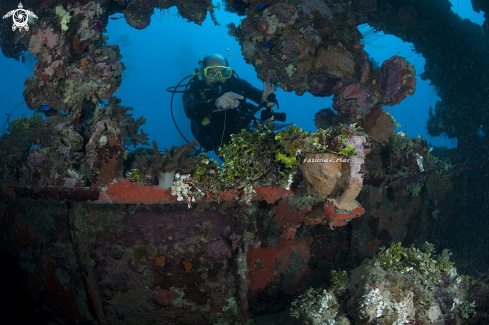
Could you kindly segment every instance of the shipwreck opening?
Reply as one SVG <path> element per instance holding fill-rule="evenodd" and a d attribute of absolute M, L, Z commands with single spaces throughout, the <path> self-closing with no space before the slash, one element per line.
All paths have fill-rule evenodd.
<path fill-rule="evenodd" d="M 185 143 L 174 126 L 169 113 L 170 94 L 163 91 L 166 86 L 173 85 L 192 72 L 203 55 L 213 52 L 223 53 L 242 78 L 250 81 L 256 87 L 261 88 L 262 84 L 252 66 L 244 61 L 239 44 L 234 38 L 228 35 L 227 24 L 233 22 L 238 24 L 243 18 L 221 8 L 216 10 L 215 17 L 221 26 L 215 26 L 210 18 L 205 20 L 201 26 L 187 23 L 178 14 L 175 6 L 167 9 L 155 9 L 150 25 L 141 31 L 130 26 L 119 12 L 111 16 L 107 25 L 107 44 L 116 44 L 120 47 L 124 66 L 122 84 L 115 96 L 122 99 L 122 105 L 133 107 L 135 117 L 144 116 L 147 122 L 143 127 L 149 135 L 151 140 L 155 140 L 162 148 Z M 456 146 L 456 139 L 448 140 L 442 134 L 440 138 L 428 136 L 423 122 L 428 118 L 428 107 L 438 101 L 437 88 L 428 85 L 429 81 L 422 81 L 419 76 L 424 68 L 424 61 L 422 56 L 414 50 L 412 43 L 406 43 L 392 35 L 384 35 L 365 23 L 358 28 L 379 38 L 374 41 L 365 40 L 366 51 L 378 64 L 395 54 L 406 57 L 415 67 L 417 72 L 417 89 L 413 96 L 392 108 L 391 113 L 400 125 L 395 131 L 405 130 L 413 137 L 419 135 L 428 140 L 430 146 L 443 146 L 448 148 Z M 315 131 L 314 114 L 321 110 L 332 106 L 332 97 L 315 97 L 307 92 L 301 96 L 277 89 L 278 101 L 283 103 L 281 112 L 287 112 L 287 122 L 292 122 L 306 130 Z M 174 113 L 179 127 L 188 139 L 193 139 L 188 120 L 184 115 L 181 103 L 181 95 L 177 94 L 175 98 Z M 33 67 L 35 62 L 30 52 L 25 52 L 26 68 Z M 25 116 L 29 111 L 25 109 L 21 112 L 17 109 L 19 115 Z M 102 102 L 107 105 L 108 100 Z"/>
<path fill-rule="evenodd" d="M 108 44 L 117 44 L 121 48 L 122 60 L 126 68 L 122 76 L 122 83 L 116 96 L 122 99 L 121 105 L 133 107 L 135 117 L 142 116 L 146 118 L 146 124 L 142 126 L 145 132 L 149 133 L 150 139 L 156 141 L 161 148 L 185 144 L 184 139 L 180 136 L 171 119 L 170 108 L 171 93 L 164 91 L 168 87 L 173 86 L 192 73 L 204 56 L 210 53 L 219 53 L 227 59 L 231 67 L 238 75 L 259 89 L 263 89 L 263 81 L 258 78 L 253 66 L 245 62 L 238 41 L 228 34 L 227 24 L 232 23 L 239 24 L 242 18 L 223 9 L 215 10 L 215 16 L 220 25 L 216 27 L 210 17 L 202 22 L 202 26 L 191 24 L 175 17 L 171 7 L 162 12 L 156 8 L 149 26 L 142 30 L 136 30 L 123 19 L 109 20 L 107 27 Z M 292 122 L 307 131 L 315 132 L 314 114 L 323 108 L 331 107 L 332 99 L 315 97 L 309 93 L 299 96 L 278 88 L 276 93 L 280 108 L 275 112 L 288 114 L 286 122 Z M 178 127 L 190 142 L 194 139 L 190 129 L 190 120 L 185 117 L 181 98 L 182 94 L 176 93 L 173 102 L 173 111 Z M 115 14 L 110 18 L 118 18 L 121 14 Z M 217 158 L 213 151 L 210 157 Z M 259 105 L 248 99 L 252 104 Z"/>
<path fill-rule="evenodd" d="M 232 23 L 239 24 L 242 18 L 221 8 L 215 11 L 215 17 L 221 26 L 216 26 L 211 19 L 206 19 L 201 26 L 188 23 L 177 14 L 176 7 L 165 9 L 155 9 L 151 23 L 143 30 L 134 29 L 118 14 L 114 14 L 107 27 L 108 44 L 117 44 L 121 49 L 122 61 L 125 65 L 122 81 L 119 91 L 115 96 L 123 100 L 121 104 L 135 108 L 134 117 L 144 116 L 147 122 L 143 127 L 150 137 L 164 148 L 186 143 L 177 131 L 171 119 L 169 106 L 171 94 L 164 91 L 166 87 L 175 85 L 183 78 L 193 72 L 201 58 L 208 53 L 219 53 L 226 57 L 239 76 L 247 80 L 261 90 L 263 86 L 252 65 L 245 62 L 239 44 L 233 37 L 228 35 L 227 24 Z M 364 40 L 365 48 L 373 60 L 380 64 L 394 55 L 403 56 L 415 66 L 417 87 L 414 95 L 394 107 L 385 107 L 400 125 L 395 130 L 407 132 L 412 137 L 420 136 L 427 139 L 430 147 L 437 146 L 451 148 L 456 147 L 457 139 L 448 139 L 443 133 L 438 137 L 429 136 L 425 127 L 429 116 L 429 106 L 433 107 L 439 99 L 436 87 L 430 85 L 430 80 L 421 80 L 420 75 L 424 70 L 425 61 L 422 55 L 416 52 L 412 43 L 404 42 L 396 36 L 383 34 L 367 24 L 359 25 L 359 30 L 377 36 L 375 40 Z M 321 110 L 332 106 L 332 97 L 314 97 L 308 92 L 299 97 L 293 92 L 286 92 L 279 88 L 277 92 L 278 101 L 282 103 L 280 112 L 287 112 L 287 122 L 292 122 L 306 130 L 315 131 L 314 114 Z M 173 111 L 177 125 L 187 139 L 193 140 L 189 121 L 184 114 L 180 94 L 176 94 L 173 105 Z M 212 152 L 211 157 L 218 159 Z"/>

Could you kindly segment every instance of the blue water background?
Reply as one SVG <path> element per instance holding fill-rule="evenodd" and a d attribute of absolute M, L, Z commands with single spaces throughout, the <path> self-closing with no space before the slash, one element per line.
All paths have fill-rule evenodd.
<path fill-rule="evenodd" d="M 171 94 L 165 91 L 167 87 L 175 85 L 184 77 L 194 72 L 199 60 L 208 53 L 220 53 L 228 59 L 231 67 L 242 77 L 261 90 L 263 84 L 257 77 L 253 67 L 244 62 L 238 42 L 232 37 L 228 36 L 226 25 L 232 21 L 239 26 L 240 18 L 221 9 L 215 13 L 221 26 L 215 26 L 208 15 L 202 26 L 186 22 L 179 18 L 171 16 L 168 11 L 164 17 L 157 9 L 149 27 L 141 31 L 128 26 L 124 19 L 110 20 L 107 28 L 108 44 L 119 44 L 126 69 L 123 73 L 123 82 L 116 96 L 122 99 L 121 105 L 133 107 L 134 118 L 144 116 L 148 122 L 142 127 L 149 137 L 157 142 L 160 149 L 186 143 L 176 130 L 170 115 L 170 100 Z M 414 51 L 411 43 L 405 43 L 396 37 L 380 33 L 370 33 L 366 40 L 365 50 L 380 64 L 394 55 L 403 56 L 415 66 L 417 74 L 417 84 L 414 96 L 407 98 L 399 105 L 390 107 L 391 113 L 401 126 L 398 130 L 407 131 L 410 138 L 420 135 L 427 140 L 430 146 L 443 146 L 452 147 L 456 145 L 456 140 L 450 140 L 443 136 L 435 138 L 428 136 L 426 127 L 429 106 L 434 107 L 438 98 L 435 88 L 429 85 L 429 81 L 422 81 L 419 76 L 423 72 L 424 58 Z M 0 128 L 3 129 L 7 116 L 17 104 L 23 102 L 24 81 L 27 76 L 33 76 L 32 69 L 35 63 L 31 58 L 26 63 L 6 58 L 0 53 Z M 315 131 L 314 115 L 318 110 L 332 106 L 332 98 L 316 98 L 308 93 L 302 96 L 278 90 L 276 94 L 280 104 L 280 112 L 287 112 L 287 122 L 291 121 L 308 131 Z M 182 133 L 192 142 L 193 138 L 190 129 L 190 123 L 184 115 L 181 98 L 181 94 L 176 94 L 173 104 L 175 118 Z M 462 1 L 452 0 L 452 10 L 461 16 L 481 25 L 484 16 L 473 11 L 469 0 Z M 24 104 L 16 108 L 10 119 L 20 116 L 32 115 L 31 111 Z M 2 24 L 10 23 L 3 19 Z M 363 30 L 369 30 L 368 25 Z"/>

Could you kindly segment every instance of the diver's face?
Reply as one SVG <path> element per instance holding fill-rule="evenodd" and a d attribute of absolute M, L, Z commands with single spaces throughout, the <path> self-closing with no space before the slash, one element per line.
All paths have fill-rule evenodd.
<path fill-rule="evenodd" d="M 208 86 L 211 86 L 219 82 L 224 83 L 226 80 L 222 78 L 222 73 L 218 73 L 216 72 L 221 70 L 223 69 L 216 68 L 211 71 L 217 73 L 217 75 L 212 79 L 205 77 L 205 81 Z M 212 58 L 207 61 L 207 66 L 224 66 L 226 65 L 224 61 L 218 58 Z"/>

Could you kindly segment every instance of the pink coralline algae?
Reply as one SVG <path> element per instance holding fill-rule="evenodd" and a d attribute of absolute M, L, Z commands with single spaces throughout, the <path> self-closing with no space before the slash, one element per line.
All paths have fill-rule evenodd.
<path fill-rule="evenodd" d="M 414 94 L 416 83 L 414 67 L 402 57 L 394 56 L 383 63 L 380 71 L 383 102 L 384 105 L 388 105 L 390 106 L 398 104 L 404 99 Z"/>
<path fill-rule="evenodd" d="M 98 30 L 93 29 L 93 25 L 99 21 L 98 17 L 101 15 L 102 11 L 97 3 L 93 1 L 91 1 L 83 6 L 73 8 L 73 16 L 78 16 L 83 18 L 80 22 L 79 27 L 77 31 L 80 41 L 83 41 L 94 38 L 98 34 Z"/>
<path fill-rule="evenodd" d="M 82 137 L 79 133 L 75 131 L 74 126 L 71 121 L 62 121 L 54 126 L 52 129 L 52 134 L 51 145 L 58 148 L 65 147 L 69 150 L 74 151 L 78 151 L 82 149 L 84 141 Z M 33 133 L 37 134 L 39 131 L 37 130 Z M 66 149 L 62 151 L 66 153 Z M 47 144 L 45 142 L 45 147 Z"/>
<path fill-rule="evenodd" d="M 362 136 L 352 136 L 345 141 L 345 145 L 351 145 L 353 149 L 355 149 L 358 155 L 350 157 L 349 165 L 350 167 L 350 185 L 356 183 L 361 184 L 363 183 L 364 173 L 363 167 L 365 156 L 370 152 L 371 144 L 368 137 Z"/>
<path fill-rule="evenodd" d="M 0 143 L 0 163 L 11 162 L 4 170 L 0 170 L 0 177 L 26 185 L 78 187 L 90 185 L 94 187 L 106 185 L 122 176 L 122 164 L 124 145 L 133 144 L 147 144 L 147 134 L 139 130 L 140 126 L 145 122 L 144 118 L 134 119 L 128 112 L 133 108 L 118 105 L 119 100 L 112 98 L 104 109 L 95 109 L 94 113 L 85 103 L 86 114 L 76 119 L 71 115 L 56 114 L 36 123 L 32 127 L 5 135 Z M 32 143 L 36 144 L 31 148 Z"/>
<path fill-rule="evenodd" d="M 61 60 L 57 60 L 53 62 L 52 63 L 49 67 L 48 67 L 44 69 L 44 72 L 46 75 L 53 76 L 53 75 L 58 67 L 59 68 L 60 65 L 62 61 Z"/>
<path fill-rule="evenodd" d="M 78 169 L 83 155 L 80 151 L 83 146 L 83 139 L 81 135 L 75 131 L 72 120 L 68 117 L 63 117 L 61 115 L 38 122 L 30 129 L 10 135 L 4 139 L 7 145 L 16 148 L 16 143 L 10 138 L 19 138 L 29 144 L 36 143 L 31 149 L 25 148 L 26 159 L 4 152 L 1 153 L 10 160 L 15 159 L 17 172 L 14 174 L 18 177 L 17 181 L 23 184 L 41 186 L 65 186 L 76 187 L 85 185 L 85 178 L 82 172 Z"/>
<path fill-rule="evenodd" d="M 76 61 L 67 66 L 63 59 L 54 61 L 50 63 L 42 60 L 38 61 L 35 70 L 35 77 L 26 78 L 24 97 L 29 107 L 33 109 L 38 107 L 43 104 L 47 104 L 53 109 L 57 111 L 69 111 L 81 109 L 83 101 L 87 99 L 92 100 L 97 99 L 101 100 L 110 98 L 117 89 L 120 84 L 123 67 L 119 61 L 120 57 L 118 46 L 110 46 L 95 50 L 81 56 L 81 60 Z M 40 88 L 42 85 L 42 92 Z"/>
<path fill-rule="evenodd" d="M 394 56 L 383 63 L 380 70 L 380 83 L 373 84 L 363 83 L 351 78 L 347 79 L 343 79 L 337 83 L 334 89 L 333 108 L 337 111 L 342 114 L 351 122 L 358 118 L 364 119 L 372 107 L 379 104 L 392 106 L 398 104 L 405 98 L 414 94 L 416 82 L 415 77 L 415 70 L 413 66 L 402 57 Z"/>
<path fill-rule="evenodd" d="M 313 76 L 313 78 L 308 84 L 309 87 L 308 90 L 313 96 L 322 97 L 327 97 L 333 95 L 333 89 L 336 84 L 340 79 L 339 78 L 335 78 L 331 75 L 326 72 L 326 69 L 322 69 L 317 71 Z"/>
<path fill-rule="evenodd" d="M 70 149 L 66 147 L 53 150 L 50 148 L 42 148 L 37 144 L 30 152 L 26 165 L 20 168 L 20 183 L 39 186 L 58 186 L 79 187 L 85 185 L 84 176 L 78 173 L 72 168 L 70 159 L 73 155 L 70 154 Z"/>
<path fill-rule="evenodd" d="M 52 33 L 51 28 L 47 27 L 49 28 L 39 30 L 33 34 L 30 40 L 28 51 L 35 55 L 45 52 L 48 52 L 49 49 L 53 49 L 60 44 L 60 41 L 58 35 Z"/>
<path fill-rule="evenodd" d="M 110 98 L 120 85 L 123 66 L 119 61 L 121 57 L 117 46 L 101 46 L 102 40 L 101 35 L 103 28 L 101 21 L 103 10 L 100 5 L 92 0 L 83 6 L 75 7 L 68 5 L 67 9 L 72 15 L 72 23 L 68 25 L 68 31 L 60 31 L 59 24 L 59 19 L 49 21 L 50 24 L 42 23 L 43 28 L 33 29 L 29 44 L 29 51 L 37 57 L 38 61 L 34 69 L 34 77 L 26 78 L 24 96 L 27 106 L 31 109 L 35 109 L 43 105 L 49 105 L 53 111 L 74 112 L 75 117 L 83 106 L 84 101 L 96 101 Z"/>
<path fill-rule="evenodd" d="M 365 117 L 368 112 L 379 99 L 375 89 L 372 85 L 361 83 L 354 79 L 343 79 L 337 83 L 334 89 L 333 108 L 340 113 L 348 117 L 348 121 L 353 121 L 358 116 Z"/>
<path fill-rule="evenodd" d="M 43 150 L 42 149 L 39 145 L 35 145 L 32 149 L 27 160 L 27 165 L 32 168 L 39 166 L 43 163 L 46 157 L 45 153 L 41 151 Z"/>
<path fill-rule="evenodd" d="M 350 174 L 348 187 L 346 188 L 344 192 L 337 201 L 337 205 L 339 209 L 351 211 L 360 206 L 358 202 L 355 199 L 362 189 L 364 176 L 364 165 L 365 157 L 370 151 L 372 144 L 368 137 L 364 136 L 352 136 L 345 141 L 345 145 L 350 146 L 357 151 L 357 155 L 349 157 L 349 168 Z"/>

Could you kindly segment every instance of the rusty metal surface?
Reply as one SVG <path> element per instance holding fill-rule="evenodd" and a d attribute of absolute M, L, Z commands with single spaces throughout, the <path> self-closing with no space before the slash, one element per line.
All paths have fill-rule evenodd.
<path fill-rule="evenodd" d="M 14 184 L 7 185 L 5 184 L 0 187 L 0 202 L 3 200 L 8 200 L 8 198 L 43 200 L 55 200 L 60 202 L 67 201 L 75 202 L 94 201 L 99 198 L 99 190 L 95 188 L 83 187 L 78 188 L 76 187 L 70 187 L 50 186 L 52 187 L 43 186 L 37 187 L 33 186 L 13 185 Z"/>
<path fill-rule="evenodd" d="M 427 234 L 419 232 L 430 216 L 423 199 L 402 191 L 409 179 L 394 181 L 386 190 L 366 186 L 357 200 L 365 207 L 365 215 L 340 228 L 332 229 L 326 224 L 317 224 L 319 207 L 310 213 L 301 209 L 291 195 L 286 199 L 271 200 L 271 194 L 262 189 L 258 198 L 248 206 L 230 202 L 201 202 L 189 209 L 185 203 L 143 205 L 127 204 L 100 204 L 70 201 L 58 202 L 46 198 L 42 193 L 73 197 L 77 200 L 95 197 L 96 190 L 76 189 L 70 193 L 46 188 L 45 192 L 31 188 L 2 186 L 0 205 L 0 264 L 9 266 L 11 285 L 3 281 L 2 290 L 16 301 L 19 291 L 30 298 L 25 311 L 38 315 L 35 308 L 42 308 L 47 319 L 54 317 L 66 323 L 131 324 L 151 323 L 166 324 L 208 324 L 221 318 L 229 323 L 258 317 L 271 311 L 287 308 L 287 303 L 311 281 L 324 281 L 324 268 L 344 269 L 359 263 L 379 246 L 402 240 L 407 243 L 425 240 Z"/>

